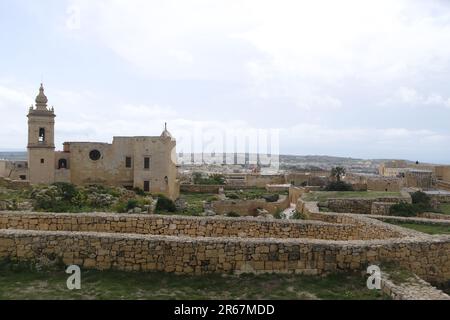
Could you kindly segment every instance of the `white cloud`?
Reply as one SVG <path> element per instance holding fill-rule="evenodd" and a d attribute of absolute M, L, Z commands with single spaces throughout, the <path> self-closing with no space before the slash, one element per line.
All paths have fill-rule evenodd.
<path fill-rule="evenodd" d="M 387 99 L 380 104 L 385 105 L 397 105 L 399 104 L 407 106 L 420 107 L 433 107 L 450 109 L 450 97 L 443 97 L 442 95 L 435 93 L 426 94 L 418 92 L 416 89 L 407 87 L 401 87 L 394 93 L 392 97 Z"/>

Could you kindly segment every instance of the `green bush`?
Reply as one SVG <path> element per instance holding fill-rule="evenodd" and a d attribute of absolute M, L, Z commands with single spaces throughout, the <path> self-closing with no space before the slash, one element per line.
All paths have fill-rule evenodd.
<path fill-rule="evenodd" d="M 274 214 L 275 215 L 273 215 L 275 219 L 282 219 L 283 217 L 281 213 L 283 212 L 281 210 L 277 210 Z"/>
<path fill-rule="evenodd" d="M 304 214 L 297 211 L 295 211 L 292 217 L 292 219 L 296 219 L 305 220 L 307 219 L 307 216 Z"/>
<path fill-rule="evenodd" d="M 194 184 L 205 185 L 224 185 L 225 183 L 225 177 L 221 174 L 212 174 L 205 178 L 204 178 L 202 174 L 198 172 L 194 172 L 193 175 L 193 182 Z"/>
<path fill-rule="evenodd" d="M 128 203 L 123 201 L 119 201 L 114 205 L 113 210 L 115 212 L 121 213 L 125 213 L 129 211 L 127 209 Z"/>
<path fill-rule="evenodd" d="M 402 216 L 409 217 L 416 216 L 420 211 L 417 205 L 406 203 L 398 203 L 400 204 L 395 204 L 390 207 L 390 211 L 389 214 L 393 216 Z"/>
<path fill-rule="evenodd" d="M 229 212 L 225 215 L 228 217 L 239 217 L 241 216 L 237 213 L 232 211 L 230 212 Z"/>
<path fill-rule="evenodd" d="M 353 188 L 351 184 L 341 181 L 332 181 L 334 182 L 329 182 L 325 189 L 327 191 L 353 191 Z"/>
<path fill-rule="evenodd" d="M 396 216 L 404 216 L 409 217 L 416 216 L 420 213 L 433 210 L 430 205 L 430 199 L 428 195 L 420 191 L 416 191 L 411 196 L 412 200 L 412 204 L 406 203 L 402 203 L 396 204 L 390 207 L 389 215 Z"/>
<path fill-rule="evenodd" d="M 141 196 L 145 196 L 146 194 L 146 193 L 143 189 L 136 187 L 137 188 L 133 188 L 133 190 L 137 195 Z"/>
<path fill-rule="evenodd" d="M 158 195 L 156 206 L 155 210 L 158 212 L 165 211 L 170 212 L 174 212 L 176 211 L 176 207 L 174 202 L 170 199 L 163 195 Z"/>
<path fill-rule="evenodd" d="M 219 197 L 215 195 L 213 196 L 211 196 L 206 199 L 206 202 L 211 202 L 220 200 L 219 199 Z"/>
<path fill-rule="evenodd" d="M 411 196 L 412 202 L 414 204 L 422 204 L 428 206 L 430 205 L 430 202 L 431 200 L 429 196 L 423 192 L 419 191 L 416 191 L 418 192 L 414 192 Z"/>
<path fill-rule="evenodd" d="M 125 208 L 127 212 L 130 210 L 131 210 L 137 207 L 138 205 L 138 201 L 135 199 L 129 199 L 127 202 L 126 206 Z"/>
<path fill-rule="evenodd" d="M 68 201 L 70 202 L 78 193 L 76 186 L 70 183 L 60 182 L 58 182 L 53 184 L 53 186 L 56 186 L 58 190 L 59 195 L 61 196 L 64 201 Z"/>
<path fill-rule="evenodd" d="M 235 193 L 229 193 L 228 195 L 227 193 L 227 198 L 232 199 L 240 199 L 239 195 Z"/>

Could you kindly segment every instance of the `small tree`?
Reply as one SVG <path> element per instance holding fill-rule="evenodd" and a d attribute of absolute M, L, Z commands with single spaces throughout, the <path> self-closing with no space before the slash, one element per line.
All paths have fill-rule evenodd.
<path fill-rule="evenodd" d="M 200 184 L 200 182 L 202 179 L 202 174 L 199 172 L 194 172 L 192 175 L 194 185 L 195 184 Z"/>
<path fill-rule="evenodd" d="M 158 197 L 155 210 L 157 211 L 155 212 L 163 212 L 165 211 L 170 212 L 174 212 L 176 211 L 176 207 L 174 202 L 170 199 L 167 197 L 163 195 L 158 195 Z"/>
<path fill-rule="evenodd" d="M 337 182 L 339 182 L 341 181 L 341 177 L 345 175 L 346 171 L 346 169 L 342 167 L 338 166 L 337 167 L 333 167 L 331 170 L 331 177 L 335 179 L 336 179 Z"/>

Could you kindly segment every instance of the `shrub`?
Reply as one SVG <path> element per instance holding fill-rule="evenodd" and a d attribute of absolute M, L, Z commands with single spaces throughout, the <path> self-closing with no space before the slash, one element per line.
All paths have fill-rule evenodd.
<path fill-rule="evenodd" d="M 158 195 L 158 197 L 155 210 L 158 212 L 165 211 L 170 212 L 174 212 L 176 211 L 176 207 L 174 202 L 170 199 L 163 195 Z"/>
<path fill-rule="evenodd" d="M 227 198 L 232 199 L 240 199 L 239 195 L 235 193 L 229 193 L 228 195 L 227 193 Z"/>
<path fill-rule="evenodd" d="M 213 185 L 224 185 L 225 183 L 225 177 L 221 174 L 212 174 L 205 178 L 200 172 L 194 172 L 193 175 L 193 182 L 194 184 Z"/>
<path fill-rule="evenodd" d="M 130 199 L 127 201 L 126 208 L 125 206 L 126 211 L 132 210 L 133 209 L 137 207 L 138 205 L 138 201 L 135 199 Z"/>
<path fill-rule="evenodd" d="M 390 213 L 388 214 L 395 216 L 403 216 L 408 217 L 415 216 L 420 212 L 418 209 L 417 205 L 406 203 L 398 203 L 400 204 L 395 204 L 390 207 Z"/>
<path fill-rule="evenodd" d="M 423 192 L 419 191 L 416 191 L 418 192 L 414 192 L 411 196 L 412 202 L 414 204 L 421 204 L 429 206 L 431 200 L 429 196 Z"/>
<path fill-rule="evenodd" d="M 67 201 L 71 201 L 78 193 L 78 191 L 74 184 L 62 182 L 56 182 L 58 183 L 54 183 L 53 186 L 56 186 L 58 190 L 59 195 L 61 196 L 63 200 Z"/>
<path fill-rule="evenodd" d="M 305 214 L 298 212 L 300 211 L 295 211 L 293 215 L 292 214 L 292 219 L 296 219 L 305 220 L 307 219 L 307 216 Z"/>
<path fill-rule="evenodd" d="M 273 215 L 275 219 L 281 219 L 283 218 L 282 213 L 282 211 L 281 210 L 277 210 L 274 214 L 275 215 Z"/>
<path fill-rule="evenodd" d="M 206 201 L 207 202 L 211 202 L 220 200 L 219 199 L 219 197 L 217 196 L 211 196 L 207 198 Z"/>
<path fill-rule="evenodd" d="M 118 201 L 113 208 L 113 211 L 120 213 L 124 213 L 128 212 L 127 207 L 128 203 L 123 201 Z"/>
<path fill-rule="evenodd" d="M 353 191 L 353 188 L 351 184 L 341 181 L 332 181 L 334 182 L 329 182 L 325 189 L 327 191 Z"/>
<path fill-rule="evenodd" d="M 141 196 L 145 196 L 146 194 L 143 189 L 136 187 L 137 188 L 133 188 L 133 190 L 137 195 Z"/>
<path fill-rule="evenodd" d="M 432 201 L 429 196 L 423 192 L 417 191 L 411 195 L 412 200 L 412 204 L 406 203 L 401 203 L 391 206 L 390 210 L 389 215 L 398 216 L 408 216 L 406 217 L 416 216 L 420 213 L 432 210 L 430 202 Z"/>
<path fill-rule="evenodd" d="M 227 213 L 226 216 L 231 217 L 240 217 L 240 215 L 238 213 L 231 211 Z"/>

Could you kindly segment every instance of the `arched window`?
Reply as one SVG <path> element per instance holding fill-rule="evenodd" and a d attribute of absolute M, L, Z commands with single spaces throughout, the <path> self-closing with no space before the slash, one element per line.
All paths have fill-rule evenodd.
<path fill-rule="evenodd" d="M 67 160 L 65 159 L 59 159 L 58 164 L 58 169 L 66 169 L 67 167 Z"/>
<path fill-rule="evenodd" d="M 44 142 L 45 140 L 45 128 L 39 128 L 39 136 L 38 141 L 40 142 Z"/>

